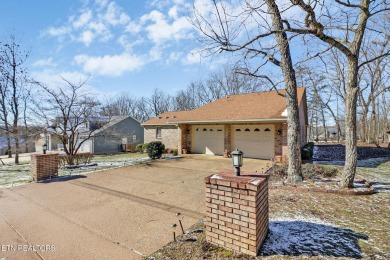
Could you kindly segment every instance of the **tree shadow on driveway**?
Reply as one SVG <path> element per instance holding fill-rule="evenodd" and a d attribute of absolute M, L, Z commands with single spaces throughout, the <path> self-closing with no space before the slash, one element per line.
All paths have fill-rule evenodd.
<path fill-rule="evenodd" d="M 355 232 L 351 230 L 327 225 L 301 221 L 270 221 L 269 226 L 269 232 L 263 245 L 259 252 L 260 256 L 284 255 L 293 256 L 314 256 L 337 257 L 363 258 L 362 253 L 358 241 L 359 239 L 368 240 L 367 236 Z"/>
<path fill-rule="evenodd" d="M 63 175 L 65 176 L 60 176 L 53 178 L 39 181 L 38 183 L 44 183 L 61 182 L 73 180 L 78 179 L 87 178 L 87 176 L 83 175 Z"/>

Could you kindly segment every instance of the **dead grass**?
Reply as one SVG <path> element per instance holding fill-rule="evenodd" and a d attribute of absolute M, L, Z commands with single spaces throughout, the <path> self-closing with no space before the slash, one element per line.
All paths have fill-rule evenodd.
<path fill-rule="evenodd" d="M 320 259 L 339 257 L 348 258 L 381 259 L 390 259 L 390 161 L 383 163 L 376 167 L 358 168 L 358 174 L 373 183 L 377 193 L 372 195 L 364 196 L 354 196 L 320 193 L 303 193 L 281 190 L 270 190 L 269 197 L 269 212 L 270 220 L 286 219 L 299 221 L 303 221 L 309 225 L 313 222 L 322 223 L 318 228 L 335 228 L 344 232 L 340 236 L 348 236 L 352 233 L 356 242 L 352 250 L 356 250 L 354 254 L 339 255 L 332 253 L 332 249 L 336 249 L 338 245 L 329 239 L 330 248 L 328 253 L 323 254 L 314 251 L 310 252 L 310 245 L 304 254 L 293 250 L 280 254 L 274 254 L 264 253 L 268 259 L 278 259 L 282 258 L 293 259 L 301 259 L 305 258 Z M 236 254 L 230 251 L 212 245 L 205 241 L 205 236 L 203 232 L 190 234 L 180 238 L 181 242 L 172 242 L 146 259 L 254 259 L 249 256 Z M 201 221 L 192 228 L 203 230 L 204 226 Z M 294 241 L 289 241 L 286 236 L 287 241 L 294 246 Z M 313 233 L 319 230 L 308 230 Z M 192 238 L 190 243 L 187 238 Z"/>

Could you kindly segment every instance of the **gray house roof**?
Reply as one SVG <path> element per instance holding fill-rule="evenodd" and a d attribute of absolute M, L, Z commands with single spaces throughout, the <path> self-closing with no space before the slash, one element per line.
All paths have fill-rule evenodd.
<path fill-rule="evenodd" d="M 111 120 L 106 124 L 105 124 L 101 127 L 95 131 L 94 131 L 92 135 L 95 135 L 99 133 L 104 131 L 114 125 L 119 123 L 124 120 L 130 118 L 139 123 L 140 124 L 141 124 L 138 120 L 129 115 L 125 115 L 127 116 L 115 116 L 111 117 Z"/>

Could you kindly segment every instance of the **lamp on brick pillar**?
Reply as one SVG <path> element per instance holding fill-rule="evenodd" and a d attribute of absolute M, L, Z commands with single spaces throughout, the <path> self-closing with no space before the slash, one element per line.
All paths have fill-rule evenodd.
<path fill-rule="evenodd" d="M 44 143 L 43 146 L 43 154 L 46 154 L 47 147 L 47 143 Z"/>
<path fill-rule="evenodd" d="M 231 153 L 232 158 L 233 162 L 233 166 L 235 169 L 235 174 L 236 176 L 240 176 L 240 167 L 242 167 L 243 163 L 243 152 L 238 150 L 238 147 L 236 150 Z"/>

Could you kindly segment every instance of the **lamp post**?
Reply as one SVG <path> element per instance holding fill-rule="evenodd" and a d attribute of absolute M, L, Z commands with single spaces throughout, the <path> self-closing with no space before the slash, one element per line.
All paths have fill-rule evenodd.
<path fill-rule="evenodd" d="M 243 152 L 237 149 L 231 153 L 232 158 L 233 162 L 233 166 L 235 169 L 235 174 L 236 176 L 240 176 L 240 167 L 242 167 L 243 163 Z"/>
<path fill-rule="evenodd" d="M 47 147 L 47 143 L 44 143 L 43 146 L 43 154 L 46 154 Z"/>
<path fill-rule="evenodd" d="M 171 224 L 171 227 L 173 234 L 174 241 L 176 241 L 176 231 L 175 233 L 177 225 L 175 224 Z"/>
<path fill-rule="evenodd" d="M 178 217 L 179 222 L 182 232 L 183 235 L 184 233 L 184 229 L 182 223 L 182 221 L 181 221 L 183 217 L 181 214 L 182 213 L 176 213 L 177 219 Z"/>

